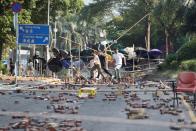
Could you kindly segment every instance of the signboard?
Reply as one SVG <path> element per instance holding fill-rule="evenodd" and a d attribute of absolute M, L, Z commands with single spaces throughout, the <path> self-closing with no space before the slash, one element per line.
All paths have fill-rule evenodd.
<path fill-rule="evenodd" d="M 16 13 L 20 12 L 22 8 L 21 4 L 19 3 L 15 3 L 15 1 L 12 5 L 12 11 Z"/>
<path fill-rule="evenodd" d="M 49 25 L 45 24 L 19 24 L 18 29 L 18 36 L 19 34 L 18 40 L 18 44 L 32 44 L 41 45 L 45 45 L 49 44 L 50 37 L 49 36 Z"/>

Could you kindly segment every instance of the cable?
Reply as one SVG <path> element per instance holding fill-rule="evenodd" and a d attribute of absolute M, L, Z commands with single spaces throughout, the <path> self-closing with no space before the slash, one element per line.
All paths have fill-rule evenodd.
<path fill-rule="evenodd" d="M 123 33 L 122 34 L 122 35 L 115 40 L 113 41 L 117 41 L 128 32 L 140 22 L 146 17 L 151 14 L 149 13 L 144 16 L 132 26 L 127 30 Z M 106 48 L 108 48 L 114 44 L 115 44 L 115 42 L 113 43 Z"/>

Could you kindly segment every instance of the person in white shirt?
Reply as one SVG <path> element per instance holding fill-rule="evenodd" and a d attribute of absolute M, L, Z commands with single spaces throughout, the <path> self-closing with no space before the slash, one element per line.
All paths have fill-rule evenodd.
<path fill-rule="evenodd" d="M 122 66 L 124 60 L 124 64 L 126 65 L 126 60 L 125 56 L 121 53 L 119 53 L 118 49 L 115 49 L 115 52 L 112 57 L 113 57 L 113 59 L 115 62 L 115 69 L 114 67 L 115 73 L 115 78 L 119 80 L 120 82 L 121 77 L 120 73 L 120 69 Z"/>
<path fill-rule="evenodd" d="M 101 65 L 100 60 L 98 54 L 97 50 L 96 52 L 95 50 L 93 53 L 93 61 L 92 59 L 93 67 L 92 67 L 90 72 L 91 74 L 91 78 L 90 76 L 91 79 L 94 78 L 94 70 L 98 69 L 97 70 L 99 75 L 100 73 L 104 79 L 105 78 L 102 72 L 101 71 Z"/>

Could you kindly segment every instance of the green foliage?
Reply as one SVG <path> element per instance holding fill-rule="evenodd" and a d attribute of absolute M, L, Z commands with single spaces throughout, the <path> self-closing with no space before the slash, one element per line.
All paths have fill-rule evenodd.
<path fill-rule="evenodd" d="M 0 17 L 0 44 L 2 44 L 2 48 L 0 48 L 0 52 L 2 53 L 3 57 L 7 55 L 9 49 L 11 49 L 15 48 L 16 44 L 15 31 L 14 26 L 13 22 L 14 24 L 13 18 L 14 16 L 11 10 L 11 9 L 7 10 L 6 9 L 5 15 Z M 25 24 L 26 23 L 31 23 L 30 18 L 31 20 L 31 12 L 27 11 L 29 10 L 24 9 L 22 10 L 20 10 L 22 11 L 18 13 L 18 20 L 19 24 L 21 23 Z"/>
<path fill-rule="evenodd" d="M 163 63 L 160 65 L 158 67 L 159 70 L 172 69 L 177 69 L 179 67 L 179 63 L 176 58 L 176 54 L 169 54 L 166 58 L 164 62 L 165 63 Z"/>
<path fill-rule="evenodd" d="M 3 62 L 0 62 L 0 70 L 2 73 L 3 74 L 7 74 L 8 72 L 8 71 L 6 66 L 1 63 Z"/>
<path fill-rule="evenodd" d="M 185 18 L 185 22 L 183 28 L 184 31 L 186 32 L 195 33 L 196 31 L 196 23 L 195 25 L 196 21 L 196 16 L 195 18 L 196 14 L 196 1 L 192 3 L 194 4 L 189 8 L 187 10 Z"/>
<path fill-rule="evenodd" d="M 164 62 L 160 64 L 159 64 L 157 68 L 158 68 L 158 70 L 162 71 L 168 69 L 168 65 Z"/>
<path fill-rule="evenodd" d="M 55 21 L 55 17 L 59 16 L 62 17 L 63 17 L 69 14 L 77 13 L 81 10 L 84 5 L 83 0 L 50 0 L 50 21 Z M 36 0 L 35 3 L 34 7 L 32 9 L 32 20 L 34 23 L 43 24 L 47 24 L 48 10 L 48 0 Z"/>
<path fill-rule="evenodd" d="M 184 71 L 196 71 L 196 59 L 191 59 L 193 60 L 188 60 L 181 62 L 180 69 Z"/>
<path fill-rule="evenodd" d="M 180 61 L 192 59 L 195 59 L 196 57 L 196 52 L 195 54 L 196 48 L 196 38 L 193 38 L 193 39 L 182 46 L 177 52 L 177 60 Z"/>
<path fill-rule="evenodd" d="M 111 10 L 114 5 L 115 4 L 121 2 L 118 0 L 94 0 L 94 2 L 90 4 L 89 5 L 84 7 L 81 12 L 81 16 L 80 19 L 83 20 L 87 21 L 88 23 L 92 23 L 95 17 L 96 18 L 100 18 L 104 19 L 104 17 L 107 13 L 107 15 L 111 15 L 111 13 L 112 15 Z"/>
<path fill-rule="evenodd" d="M 172 63 L 172 62 L 177 60 L 176 55 L 177 54 L 170 54 L 166 57 L 165 61 L 167 65 L 168 63 L 168 65 Z"/>

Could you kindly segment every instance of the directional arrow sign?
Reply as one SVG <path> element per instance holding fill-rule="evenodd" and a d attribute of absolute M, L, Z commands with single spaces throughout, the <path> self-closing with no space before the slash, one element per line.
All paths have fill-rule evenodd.
<path fill-rule="evenodd" d="M 49 44 L 50 37 L 49 34 L 49 26 L 45 24 L 19 24 L 18 32 L 19 36 L 18 40 L 18 44 L 30 44 L 45 45 Z"/>

